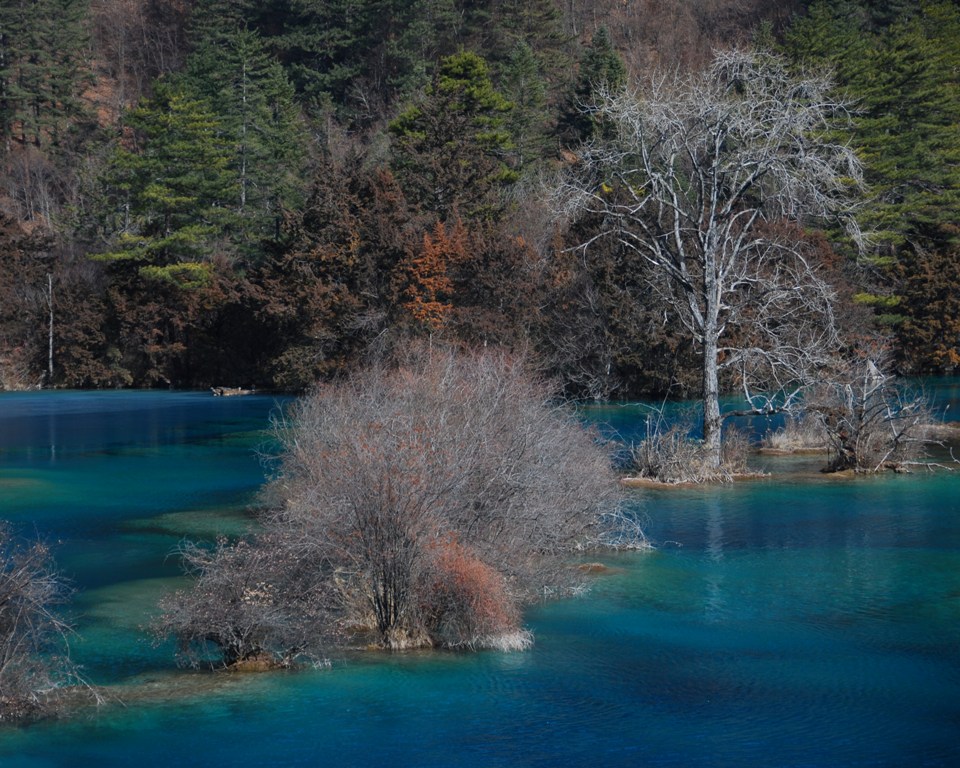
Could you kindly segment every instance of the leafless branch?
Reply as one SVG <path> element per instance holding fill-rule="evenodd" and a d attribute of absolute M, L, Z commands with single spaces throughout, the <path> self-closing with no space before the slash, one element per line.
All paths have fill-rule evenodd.
<path fill-rule="evenodd" d="M 69 659 L 66 637 L 71 627 L 57 611 L 57 606 L 65 601 L 67 592 L 64 582 L 54 569 L 48 548 L 43 543 L 23 544 L 16 542 L 8 525 L 0 523 L 0 721 L 40 715 L 56 709 L 63 686 L 78 681 L 75 668 Z"/>

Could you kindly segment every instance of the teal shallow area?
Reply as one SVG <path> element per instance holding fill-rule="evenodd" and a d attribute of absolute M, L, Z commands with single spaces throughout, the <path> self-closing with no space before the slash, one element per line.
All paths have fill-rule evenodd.
<path fill-rule="evenodd" d="M 640 441 L 645 437 L 649 426 L 655 427 L 660 423 L 668 424 L 681 420 L 692 425 L 691 435 L 699 436 L 698 421 L 702 414 L 698 404 L 685 401 L 664 400 L 656 402 L 615 402 L 585 405 L 582 410 L 587 418 L 601 425 L 604 433 L 627 444 Z M 920 380 L 907 380 L 904 384 L 907 393 L 920 394 L 926 399 L 934 419 L 947 422 L 960 422 L 960 378 L 948 377 L 931 377 Z M 721 409 L 727 416 L 724 428 L 735 427 L 756 439 L 768 430 L 782 426 L 785 418 L 781 415 L 766 417 L 730 416 L 746 409 L 746 401 L 737 397 L 726 397 L 721 400 Z"/>
<path fill-rule="evenodd" d="M 769 478 L 711 488 L 633 492 L 632 504 L 657 548 L 650 553 L 590 555 L 608 565 L 583 597 L 538 606 L 527 615 L 537 643 L 525 653 L 359 653 L 334 657 L 330 669 L 263 674 L 194 673 L 175 669 L 170 646 L 150 644 L 141 631 L 161 593 L 183 583 L 171 551 L 180 539 L 242 531 L 266 470 L 256 452 L 267 444 L 264 429 L 281 404 L 269 397 L 214 398 L 204 393 L 0 393 L 0 516 L 55 542 L 58 562 L 77 585 L 75 654 L 92 682 L 105 686 L 118 701 L 57 721 L 0 730 L 0 767 L 79 766 L 946 766 L 960 765 L 960 481 L 952 472 L 845 479 L 819 475 L 815 459 L 763 459 Z"/>

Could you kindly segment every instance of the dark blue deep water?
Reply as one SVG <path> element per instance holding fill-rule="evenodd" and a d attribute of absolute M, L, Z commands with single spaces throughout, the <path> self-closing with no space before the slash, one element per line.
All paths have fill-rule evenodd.
<path fill-rule="evenodd" d="M 258 452 L 269 448 L 264 430 L 281 404 L 268 397 L 214 398 L 204 393 L 0 393 L 0 517 L 55 544 L 56 560 L 75 585 L 73 654 L 90 680 L 111 692 L 111 702 L 54 722 L 0 730 L 0 767 L 63 766 L 637 766 L 960 766 L 960 478 L 956 471 L 840 480 L 818 474 L 816 459 L 759 459 L 771 475 L 765 479 L 694 490 L 636 491 L 632 501 L 657 549 L 647 553 L 590 555 L 610 566 L 584 597 L 541 606 L 527 614 L 537 642 L 531 651 L 516 654 L 374 653 L 334 659 L 331 669 L 263 674 L 196 673 L 176 670 L 170 646 L 151 644 L 141 630 L 162 593 L 182 583 L 173 549 L 180 540 L 243 531 L 266 471 Z M 638 409 L 611 407 L 588 410 L 588 416 L 630 432 Z M 957 399 L 957 389 L 941 383 L 941 403 Z"/>

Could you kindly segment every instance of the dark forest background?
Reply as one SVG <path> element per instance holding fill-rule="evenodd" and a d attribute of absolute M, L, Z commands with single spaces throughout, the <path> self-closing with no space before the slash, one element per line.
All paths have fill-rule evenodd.
<path fill-rule="evenodd" d="M 577 146 L 605 129 L 582 110 L 598 89 L 648 77 L 660 68 L 690 70 L 705 66 L 718 46 L 750 45 L 776 49 L 799 67 L 832 69 L 840 95 L 855 108 L 851 141 L 865 164 L 870 188 L 861 226 L 873 233 L 867 251 L 856 251 L 835 231 L 797 230 L 835 285 L 847 333 L 888 336 L 903 374 L 951 372 L 960 361 L 960 13 L 956 2 L 749 0 L 5 0 L 0 7 L 0 387 L 238 386 L 299 391 L 411 336 L 523 348 L 578 398 L 694 393 L 699 383 L 694 353 L 666 309 L 646 287 L 644 265 L 610 239 L 598 239 L 586 253 L 575 248 L 603 228 L 588 216 L 570 222 L 554 213 L 544 179 L 577 159 Z"/>

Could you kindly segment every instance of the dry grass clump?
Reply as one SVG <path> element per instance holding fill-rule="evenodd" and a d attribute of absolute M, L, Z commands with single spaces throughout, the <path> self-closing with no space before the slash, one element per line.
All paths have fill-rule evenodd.
<path fill-rule="evenodd" d="M 653 429 L 646 439 L 630 448 L 630 467 L 637 478 L 670 485 L 709 482 L 726 482 L 746 473 L 750 446 L 746 435 L 736 430 L 730 430 L 725 434 L 720 467 L 714 465 L 709 451 L 702 442 L 691 438 L 689 425 L 679 423 L 663 429 Z"/>
<path fill-rule="evenodd" d="M 469 645 L 470 649 L 480 650 L 484 649 L 505 652 L 515 652 L 528 650 L 533 644 L 533 635 L 529 630 L 519 629 L 499 634 L 478 637 Z"/>
<path fill-rule="evenodd" d="M 828 433 L 822 421 L 812 415 L 804 414 L 796 416 L 791 414 L 787 418 L 783 426 L 778 429 L 765 434 L 760 443 L 760 450 L 769 453 L 826 453 L 829 448 L 830 442 Z"/>

